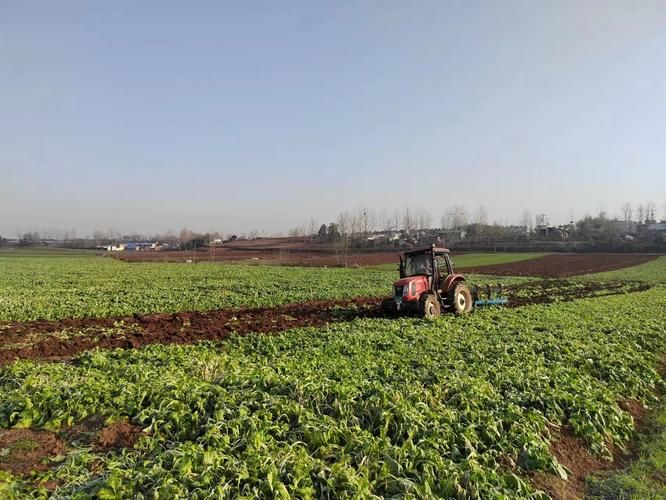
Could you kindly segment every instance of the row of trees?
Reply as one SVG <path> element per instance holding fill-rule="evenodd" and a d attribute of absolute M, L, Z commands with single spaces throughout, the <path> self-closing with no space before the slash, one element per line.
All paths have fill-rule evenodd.
<path fill-rule="evenodd" d="M 620 208 L 622 220 L 627 221 L 634 221 L 640 223 L 655 223 L 657 220 L 657 204 L 651 201 L 636 206 L 635 211 L 631 202 L 624 203 Z M 662 205 L 662 220 L 666 220 L 666 201 Z"/>
<path fill-rule="evenodd" d="M 388 234 L 403 232 L 408 234 L 432 228 L 433 218 L 431 213 L 423 209 L 415 209 L 407 208 L 402 211 L 387 212 L 385 209 L 378 213 L 366 208 L 362 208 L 355 211 L 341 211 L 334 222 L 317 226 L 312 219 L 309 224 L 305 224 L 291 229 L 288 234 L 292 237 L 316 236 L 321 239 L 331 239 L 330 232 L 332 227 L 332 234 L 339 234 L 366 235 L 379 231 Z M 480 206 L 471 218 L 463 205 L 453 205 L 440 218 L 441 227 L 447 229 L 460 229 L 472 223 L 488 224 L 488 214 L 484 206 Z"/>
<path fill-rule="evenodd" d="M 414 210 L 407 207 L 403 212 L 395 211 L 389 213 L 384 210 L 378 213 L 366 208 L 362 208 L 355 211 L 342 211 L 333 223 L 317 226 L 313 219 L 307 224 L 289 230 L 289 236 L 315 236 L 321 239 L 335 239 L 331 235 L 331 225 L 333 229 L 332 235 L 340 234 L 365 235 L 379 231 L 388 234 L 399 232 L 409 234 L 431 228 L 433 220 L 432 214 L 423 209 Z M 452 205 L 441 215 L 439 228 L 446 230 L 455 230 L 467 229 L 471 226 L 510 226 L 506 221 L 490 223 L 488 212 L 483 204 L 470 212 L 462 205 Z M 633 221 L 635 216 L 638 223 L 657 222 L 657 204 L 651 201 L 637 205 L 635 211 L 629 201 L 621 206 L 619 216 L 623 221 Z M 547 216 L 543 214 L 533 216 L 529 210 L 524 210 L 521 215 L 518 226 L 524 228 L 528 233 L 533 231 L 535 226 L 549 225 Z M 666 220 L 666 201 L 662 206 L 663 211 L 662 220 Z M 602 213 L 605 219 L 610 220 L 607 214 Z"/>
<path fill-rule="evenodd" d="M 356 241 L 381 233 L 387 243 L 398 235 L 402 238 L 418 238 L 418 235 L 433 228 L 434 219 L 431 213 L 421 208 L 377 212 L 368 208 L 340 212 L 334 222 L 318 225 L 313 218 L 307 223 L 291 229 L 288 236 L 307 237 L 311 240 L 330 242 L 345 247 Z M 123 234 L 113 229 L 95 231 L 90 239 L 79 237 L 75 229 L 43 232 L 27 232 L 17 235 L 20 244 L 31 245 L 50 240 L 61 241 L 66 246 L 94 246 L 126 241 L 157 241 L 178 244 L 186 248 L 189 244 L 206 245 L 216 241 L 228 241 L 237 237 L 230 235 L 224 236 L 218 232 L 201 233 L 183 227 L 179 232 L 172 231 L 150 234 Z M 542 214 L 534 216 L 527 209 L 522 212 L 518 226 L 512 226 L 506 221 L 490 221 L 490 216 L 485 206 L 480 205 L 474 210 L 468 210 L 464 205 L 456 204 L 447 208 L 440 216 L 438 231 L 466 233 L 470 238 L 499 238 L 507 236 L 509 227 L 516 236 L 515 227 L 521 228 L 527 236 L 534 231 L 535 226 L 549 226 L 547 217 Z M 626 222 L 651 223 L 657 221 L 658 213 L 657 204 L 651 201 L 635 205 L 627 201 L 619 207 L 619 219 Z M 603 213 L 595 217 L 587 216 L 576 223 L 578 229 L 572 236 L 604 232 L 610 234 L 614 230 L 611 218 Z M 256 230 L 240 235 L 241 238 L 255 239 L 266 233 Z M 662 211 L 662 220 L 666 220 L 666 202 L 661 205 Z M 603 231 L 599 228 L 609 228 Z"/>

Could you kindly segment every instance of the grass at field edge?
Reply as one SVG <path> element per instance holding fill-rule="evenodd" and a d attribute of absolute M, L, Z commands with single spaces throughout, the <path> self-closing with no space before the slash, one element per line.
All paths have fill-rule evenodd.
<path fill-rule="evenodd" d="M 660 404 L 649 415 L 646 428 L 639 436 L 636 442 L 637 455 L 633 461 L 624 469 L 607 474 L 588 477 L 589 490 L 589 499 L 619 499 L 630 498 L 651 499 L 666 498 L 666 402 L 662 396 Z"/>

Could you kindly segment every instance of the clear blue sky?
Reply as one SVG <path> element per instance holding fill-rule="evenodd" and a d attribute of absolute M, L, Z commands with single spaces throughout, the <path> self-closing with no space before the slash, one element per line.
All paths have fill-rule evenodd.
<path fill-rule="evenodd" d="M 614 216 L 624 201 L 666 203 L 666 1 L 395 1 L 268 2 L 58 1 L 0 0 L 0 234 L 13 237 L 17 231 L 74 228 L 83 233 L 111 227 L 123 232 L 192 229 L 229 232 L 285 230 L 308 221 L 330 222 L 340 210 L 426 208 L 437 222 L 449 205 L 464 204 L 470 212 L 483 203 L 491 220 L 518 222 L 523 209 L 546 213 L 555 224 L 604 209 Z"/>

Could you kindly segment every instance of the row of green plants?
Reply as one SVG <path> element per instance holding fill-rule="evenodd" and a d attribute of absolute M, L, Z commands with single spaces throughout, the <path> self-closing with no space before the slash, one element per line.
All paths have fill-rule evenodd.
<path fill-rule="evenodd" d="M 108 317 L 158 312 L 200 311 L 230 308 L 269 306 L 318 300 L 347 299 L 362 296 L 382 297 L 390 294 L 398 272 L 365 268 L 361 269 L 286 267 L 211 263 L 128 263 L 109 258 L 91 257 L 66 258 L 15 257 L 11 258 L 0 256 L 0 322 L 12 322 L 42 319 L 54 320 L 67 318 Z M 499 280 L 485 277 L 470 277 L 480 283 Z M 504 283 L 520 282 L 526 279 L 501 278 Z"/>
<path fill-rule="evenodd" d="M 57 432 L 93 416 L 114 420 L 127 419 L 145 430 L 136 447 L 100 454 L 87 447 L 72 448 L 55 468 L 31 477 L 0 476 L 0 493 L 6 497 L 47 494 L 37 486 L 42 481 L 55 481 L 61 497 L 140 498 L 311 498 L 379 497 L 546 498 L 529 484 L 530 471 L 546 471 L 566 478 L 567 471 L 550 452 L 549 445 L 562 431 L 580 436 L 592 452 L 609 457 L 609 444 L 623 446 L 634 434 L 633 418 L 622 409 L 622 402 L 632 398 L 650 406 L 656 401 L 655 390 L 664 385 L 655 367 L 666 348 L 666 289 L 658 287 L 645 292 L 544 306 L 485 310 L 466 317 L 444 316 L 436 321 L 364 319 L 317 329 L 297 329 L 278 336 L 231 337 L 223 342 L 181 346 L 150 346 L 140 350 L 89 351 L 67 364 L 20 362 L 0 369 L 0 427 L 26 427 Z"/>
<path fill-rule="evenodd" d="M 576 279 L 599 281 L 639 281 L 649 283 L 656 285 L 666 285 L 666 256 L 661 256 L 656 259 L 647 263 L 637 266 L 630 267 L 602 273 L 582 276 Z"/>
<path fill-rule="evenodd" d="M 394 273 L 365 269 L 339 269 L 301 268 L 205 263 L 150 263 L 132 264 L 108 258 L 91 257 L 87 258 L 4 258 L 0 256 L 0 321 L 25 321 L 39 319 L 55 319 L 130 315 L 135 313 L 168 312 L 244 307 L 269 306 L 315 300 L 344 299 L 360 296 L 377 296 L 389 293 Z"/>

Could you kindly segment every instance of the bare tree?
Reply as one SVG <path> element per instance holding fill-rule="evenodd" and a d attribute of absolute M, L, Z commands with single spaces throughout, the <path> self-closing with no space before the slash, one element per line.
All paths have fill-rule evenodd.
<path fill-rule="evenodd" d="M 368 234 L 373 231 L 376 224 L 376 217 L 373 211 L 365 208 L 359 210 L 359 213 L 361 230 L 365 238 L 367 238 Z"/>
<path fill-rule="evenodd" d="M 644 222 L 655 222 L 656 214 L 656 204 L 652 201 L 648 201 L 645 206 L 646 214 L 645 213 L 646 221 Z"/>
<path fill-rule="evenodd" d="M 349 214 L 349 225 L 351 242 L 353 243 L 354 239 L 357 239 L 359 234 L 361 230 L 361 217 L 362 219 L 361 212 L 357 211 Z"/>
<path fill-rule="evenodd" d="M 639 223 L 643 223 L 645 219 L 645 208 L 643 205 L 639 205 L 637 209 L 637 213 L 638 221 Z"/>
<path fill-rule="evenodd" d="M 384 233 L 385 241 L 385 245 L 388 249 L 389 242 L 391 237 L 391 228 L 392 230 L 391 218 L 386 211 L 387 210 L 383 208 L 379 216 L 379 223 L 381 227 L 381 231 Z"/>
<path fill-rule="evenodd" d="M 441 217 L 440 221 L 442 229 L 450 229 L 452 226 L 452 210 L 450 207 Z"/>
<path fill-rule="evenodd" d="M 411 212 L 409 208 L 405 208 L 402 219 L 402 223 L 404 231 L 409 234 L 414 231 L 416 223 L 415 218 Z"/>
<path fill-rule="evenodd" d="M 464 206 L 459 205 L 455 205 L 452 210 L 451 221 L 453 228 L 458 229 L 462 229 L 466 226 L 468 221 Z"/>
<path fill-rule="evenodd" d="M 531 233 L 533 229 L 533 225 L 531 213 L 526 209 L 522 211 L 522 213 L 520 225 L 525 228 L 526 233 Z"/>
<path fill-rule="evenodd" d="M 398 211 L 399 210 L 395 210 L 392 216 L 391 221 L 393 232 L 398 232 L 400 228 L 400 215 Z"/>
<path fill-rule="evenodd" d="M 625 202 L 621 207 L 621 211 L 623 218 L 624 221 L 629 221 L 631 220 L 633 215 L 633 211 L 632 206 L 630 202 Z"/>
<path fill-rule="evenodd" d="M 341 256 L 345 267 L 348 267 L 348 256 L 350 245 L 350 216 L 345 210 L 338 215 L 336 224 L 339 234 L 339 236 L 335 243 L 336 253 L 338 257 L 338 263 Z"/>
<path fill-rule="evenodd" d="M 474 220 L 476 224 L 482 225 L 486 225 L 488 222 L 488 215 L 484 205 L 480 205 L 477 209 Z"/>
<path fill-rule="evenodd" d="M 395 210 L 391 216 L 383 209 L 380 218 L 382 230 L 385 234 L 386 240 L 386 244 L 387 248 L 392 243 L 392 239 L 395 233 L 398 229 L 400 218 L 399 213 Z"/>
<path fill-rule="evenodd" d="M 429 228 L 431 224 L 432 220 L 432 215 L 424 209 L 420 207 L 417 211 L 415 215 L 415 223 L 417 230 L 421 231 Z"/>
<path fill-rule="evenodd" d="M 310 239 L 316 236 L 317 234 L 318 227 L 314 219 L 315 218 L 310 218 L 310 220 L 308 228 L 308 233 L 307 235 Z"/>

